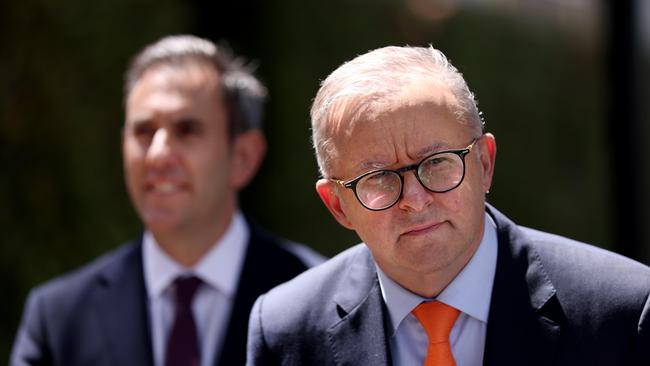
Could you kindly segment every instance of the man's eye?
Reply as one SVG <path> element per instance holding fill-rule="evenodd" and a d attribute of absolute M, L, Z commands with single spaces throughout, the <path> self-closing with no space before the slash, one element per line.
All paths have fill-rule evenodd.
<path fill-rule="evenodd" d="M 133 134 L 137 137 L 142 138 L 148 138 L 152 137 L 155 132 L 155 129 L 150 126 L 144 125 L 138 125 L 140 126 L 136 126 L 133 130 Z"/>
<path fill-rule="evenodd" d="M 422 168 L 427 169 L 435 169 L 442 168 L 454 163 L 453 155 L 445 154 L 434 156 L 427 160 L 422 164 Z"/>
<path fill-rule="evenodd" d="M 380 171 L 366 177 L 367 182 L 368 181 L 375 182 L 381 182 L 389 178 L 392 172 L 388 171 Z"/>
<path fill-rule="evenodd" d="M 366 176 L 363 180 L 363 185 L 370 187 L 382 187 L 382 188 L 393 185 L 395 181 L 399 179 L 398 175 L 394 172 L 390 171 L 380 171 L 373 174 Z"/>
<path fill-rule="evenodd" d="M 178 122 L 175 126 L 175 131 L 178 137 L 188 137 L 197 135 L 202 131 L 201 125 L 198 121 L 191 119 L 185 119 Z"/>

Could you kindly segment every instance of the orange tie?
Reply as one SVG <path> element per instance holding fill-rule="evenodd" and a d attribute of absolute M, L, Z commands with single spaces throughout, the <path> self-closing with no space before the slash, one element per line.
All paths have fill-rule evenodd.
<path fill-rule="evenodd" d="M 449 341 L 449 336 L 455 322 L 458 317 L 460 312 L 456 309 L 438 301 L 433 301 L 429 302 L 424 302 L 417 306 L 412 312 L 414 316 L 418 319 L 424 328 L 428 336 L 429 342 L 426 359 L 423 366 L 455 366 L 456 364 L 451 351 L 451 347 Z"/>

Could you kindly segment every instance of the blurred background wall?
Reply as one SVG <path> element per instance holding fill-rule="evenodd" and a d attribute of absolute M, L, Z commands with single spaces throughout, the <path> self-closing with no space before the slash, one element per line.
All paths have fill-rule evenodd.
<path fill-rule="evenodd" d="M 245 211 L 271 231 L 307 244 L 330 256 L 357 242 L 355 234 L 339 227 L 320 202 L 313 187 L 318 175 L 309 140 L 309 107 L 320 81 L 341 63 L 371 49 L 387 45 L 432 45 L 443 50 L 461 71 L 476 94 L 489 131 L 496 135 L 498 143 L 496 178 L 488 200 L 519 223 L 595 244 L 650 263 L 649 187 L 650 89 L 650 2 L 642 0 L 390 0 L 267 1 L 143 0 L 83 1 L 24 0 L 0 3 L 0 221 L 0 360 L 7 359 L 26 294 L 31 287 L 51 277 L 73 269 L 136 235 L 141 226 L 131 207 L 122 182 L 120 136 L 123 113 L 121 96 L 122 74 L 131 56 L 146 44 L 170 33 L 192 33 L 215 40 L 226 39 L 235 52 L 259 62 L 258 74 L 270 89 L 266 128 L 270 153 L 256 181 L 241 195 Z"/>

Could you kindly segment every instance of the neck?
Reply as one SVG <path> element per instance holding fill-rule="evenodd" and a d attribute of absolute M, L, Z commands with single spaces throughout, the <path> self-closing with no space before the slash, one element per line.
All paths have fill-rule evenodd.
<path fill-rule="evenodd" d="M 198 263 L 204 255 L 214 247 L 225 233 L 233 220 L 234 214 L 232 214 L 225 219 L 215 223 L 191 230 L 185 230 L 181 232 L 168 232 L 164 233 L 156 232 L 151 232 L 163 251 L 178 263 L 186 267 L 192 267 Z"/>

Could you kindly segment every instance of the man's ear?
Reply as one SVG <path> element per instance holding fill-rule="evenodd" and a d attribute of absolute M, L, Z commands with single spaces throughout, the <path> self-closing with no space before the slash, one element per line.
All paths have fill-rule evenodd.
<path fill-rule="evenodd" d="M 246 186 L 253 178 L 257 172 L 266 153 L 266 141 L 260 130 L 249 130 L 234 137 L 231 154 L 231 185 L 238 190 Z"/>
<path fill-rule="evenodd" d="M 481 140 L 480 159 L 482 167 L 482 179 L 484 192 L 488 192 L 491 186 L 494 172 L 496 155 L 496 141 L 494 135 L 490 133 L 485 133 Z"/>
<path fill-rule="evenodd" d="M 335 186 L 336 183 L 326 179 L 319 179 L 316 184 L 316 189 L 318 194 L 325 205 L 332 215 L 333 215 L 337 222 L 346 228 L 353 230 L 355 229 L 347 216 L 341 205 L 341 201 Z"/>

